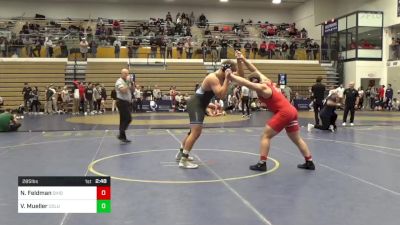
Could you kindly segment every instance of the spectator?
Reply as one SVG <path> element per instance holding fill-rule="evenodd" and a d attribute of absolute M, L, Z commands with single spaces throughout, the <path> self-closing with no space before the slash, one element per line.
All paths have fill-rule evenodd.
<path fill-rule="evenodd" d="M 24 103 L 24 112 L 29 112 L 30 105 L 29 98 L 30 100 L 30 95 L 32 91 L 32 89 L 29 85 L 28 83 L 24 83 L 24 86 L 22 91 Z"/>
<path fill-rule="evenodd" d="M 282 58 L 285 60 L 289 59 L 287 58 L 288 56 L 288 51 L 289 47 L 286 42 L 283 42 L 282 47 L 281 45 L 282 53 Z"/>
<path fill-rule="evenodd" d="M 116 111 L 114 110 L 118 111 L 118 108 L 116 108 L 116 102 L 117 98 L 115 89 L 114 88 L 111 92 L 112 104 L 112 112 Z"/>
<path fill-rule="evenodd" d="M 53 44 L 51 39 L 49 38 L 48 38 L 45 43 L 46 49 L 46 57 L 51 58 L 53 57 Z"/>
<path fill-rule="evenodd" d="M 167 44 L 165 39 L 162 39 L 160 45 L 160 55 L 161 57 L 159 58 L 165 59 L 166 57 L 166 52 Z"/>
<path fill-rule="evenodd" d="M 115 58 L 119 58 L 120 56 L 120 50 L 122 45 L 120 40 L 119 39 L 119 38 L 115 40 L 113 44 L 114 48 Z"/>
<path fill-rule="evenodd" d="M 161 91 L 158 87 L 158 85 L 155 85 L 153 90 L 152 93 L 154 101 L 162 100 L 161 99 L 161 95 L 162 97 Z"/>
<path fill-rule="evenodd" d="M 86 112 L 92 113 L 93 112 L 94 102 L 94 96 L 93 98 L 94 90 L 94 85 L 91 83 L 89 83 L 85 91 L 84 95 L 85 101 L 85 105 L 87 105 L 86 110 Z"/>
<path fill-rule="evenodd" d="M 250 42 L 248 40 L 244 46 L 245 52 L 245 56 L 248 60 L 250 57 L 250 53 L 252 46 Z"/>
<path fill-rule="evenodd" d="M 32 54 L 36 57 L 41 57 L 41 48 L 42 44 L 40 38 L 37 38 L 34 44 L 35 46 L 35 48 L 32 52 Z"/>
<path fill-rule="evenodd" d="M 191 38 L 190 39 L 189 37 L 185 43 L 184 48 L 185 46 L 186 57 L 187 59 L 191 59 L 193 54 L 193 46 Z"/>
<path fill-rule="evenodd" d="M 82 38 L 82 39 L 80 43 L 80 52 L 83 59 L 84 60 L 88 59 L 87 58 L 88 48 L 89 45 L 87 41 L 86 42 L 86 38 Z"/>
<path fill-rule="evenodd" d="M 205 61 L 207 57 L 208 46 L 206 42 L 204 40 L 201 45 L 201 49 L 203 58 L 203 61 Z"/>
<path fill-rule="evenodd" d="M 307 60 L 311 60 L 313 59 L 312 52 L 313 52 L 312 49 L 313 47 L 311 43 L 310 42 L 306 42 L 306 50 Z"/>
<path fill-rule="evenodd" d="M 93 91 L 93 95 L 94 109 L 95 113 L 99 113 L 100 115 L 101 111 L 101 102 L 102 98 L 101 93 L 101 88 L 99 84 L 98 83 L 94 85 Z"/>
<path fill-rule="evenodd" d="M 219 60 L 218 55 L 218 50 L 217 48 L 219 47 L 217 43 L 218 42 L 214 40 L 211 45 L 210 47 L 211 51 L 212 58 L 213 62 L 215 62 Z"/>
<path fill-rule="evenodd" d="M 70 100 L 70 94 L 67 86 L 64 86 L 63 90 L 61 91 L 62 105 L 61 109 L 64 113 L 68 112 L 68 109 L 67 108 L 69 104 Z"/>
<path fill-rule="evenodd" d="M 358 106 L 355 108 L 358 109 L 362 110 L 363 109 L 364 99 L 364 95 L 365 97 L 363 87 L 359 87 L 361 88 L 358 88 L 359 99 Z"/>
<path fill-rule="evenodd" d="M 172 22 L 172 17 L 170 12 L 168 12 L 166 16 L 166 21 L 168 21 Z"/>
<path fill-rule="evenodd" d="M 7 57 L 7 49 L 8 45 L 7 41 L 4 37 L 0 37 L 0 52 L 2 57 Z"/>
<path fill-rule="evenodd" d="M 199 25 L 202 26 L 206 26 L 207 22 L 206 16 L 202 13 L 199 17 Z"/>
<path fill-rule="evenodd" d="M 26 52 L 27 57 L 32 57 L 32 50 L 33 52 L 32 46 L 32 42 L 27 35 L 23 41 L 23 42 Z"/>
<path fill-rule="evenodd" d="M 291 100 L 292 90 L 288 85 L 284 85 L 286 86 L 282 89 L 282 92 L 288 101 L 291 102 L 292 98 Z"/>
<path fill-rule="evenodd" d="M 220 42 L 221 49 L 220 52 L 220 58 L 223 59 L 227 59 L 228 40 L 224 37 L 226 36 L 222 36 L 222 40 Z"/>
<path fill-rule="evenodd" d="M 267 45 L 266 41 L 263 41 L 260 45 L 260 53 L 259 53 L 262 58 L 265 57 L 265 56 L 267 52 L 268 45 Z"/>
<path fill-rule="evenodd" d="M 320 46 L 319 46 L 317 42 L 314 42 L 313 46 L 312 47 L 313 55 L 313 59 L 316 60 L 317 60 L 317 55 L 319 51 Z"/>
<path fill-rule="evenodd" d="M 345 103 L 343 102 L 344 92 L 345 89 L 343 88 L 343 84 L 340 84 L 338 88 L 337 86 L 336 92 L 338 96 L 339 102 L 341 104 Z"/>
<path fill-rule="evenodd" d="M 292 42 L 289 48 L 290 49 L 289 53 L 290 55 L 289 59 L 292 60 L 293 60 L 296 58 L 294 57 L 297 49 L 297 44 L 294 42 Z"/>
<path fill-rule="evenodd" d="M 69 54 L 68 49 L 68 48 L 63 40 L 61 42 L 60 40 L 60 45 L 61 57 L 63 58 L 68 57 Z"/>
<path fill-rule="evenodd" d="M 46 99 L 45 108 L 44 113 L 51 114 L 53 113 L 53 105 L 55 101 L 52 100 L 55 98 L 56 92 L 53 88 L 52 85 L 50 85 L 46 87 L 45 95 Z M 57 107 L 55 103 L 54 108 L 56 108 Z"/>
<path fill-rule="evenodd" d="M 143 101 L 143 93 L 142 88 L 138 85 L 136 85 L 136 88 L 134 92 L 135 101 L 134 103 L 134 107 L 133 107 L 135 112 L 142 112 L 143 108 L 142 99 Z"/>
<path fill-rule="evenodd" d="M 242 86 L 241 89 L 241 103 L 242 113 L 242 117 L 246 117 L 244 116 L 250 117 L 250 112 L 249 97 L 249 88 L 245 87 L 247 86 Z M 245 116 L 245 108 L 246 106 L 246 110 L 247 114 Z"/>
<path fill-rule="evenodd" d="M 178 59 L 181 59 L 182 57 L 184 44 L 182 40 L 179 40 L 177 44 Z"/>
<path fill-rule="evenodd" d="M 92 39 L 89 46 L 90 46 L 91 57 L 94 58 L 96 58 L 97 54 L 97 51 L 98 45 L 94 39 Z"/>
<path fill-rule="evenodd" d="M 73 89 L 73 104 L 72 115 L 78 115 L 79 113 L 80 97 L 79 89 L 80 83 L 80 82 L 75 80 L 74 82 L 73 80 L 74 87 L 73 85 L 72 91 Z"/>
<path fill-rule="evenodd" d="M 258 54 L 258 45 L 255 40 L 252 44 L 253 59 L 256 59 L 256 55 Z"/>
<path fill-rule="evenodd" d="M 269 42 L 268 47 L 268 59 L 272 59 L 275 53 L 276 47 L 276 45 L 274 41 L 270 41 L 272 42 Z"/>
<path fill-rule="evenodd" d="M 173 48 L 173 43 L 171 39 L 169 39 L 167 43 L 167 58 L 172 58 L 173 56 L 172 52 Z"/>
<path fill-rule="evenodd" d="M 132 54 L 133 52 L 133 58 L 138 58 L 138 51 L 140 47 L 141 42 L 140 39 L 136 38 L 133 41 Z"/>
<path fill-rule="evenodd" d="M 390 111 L 392 108 L 393 92 L 392 85 L 390 84 L 388 84 L 388 88 L 386 89 L 385 96 L 385 104 L 386 108 Z"/>
<path fill-rule="evenodd" d="M 31 112 L 34 112 L 36 115 L 39 111 L 40 113 L 40 108 L 39 95 L 39 91 L 37 86 L 35 86 L 32 91 L 31 98 Z"/>
<path fill-rule="evenodd" d="M 241 51 L 241 45 L 239 41 L 240 40 L 236 40 L 233 46 L 234 50 L 237 51 Z"/>

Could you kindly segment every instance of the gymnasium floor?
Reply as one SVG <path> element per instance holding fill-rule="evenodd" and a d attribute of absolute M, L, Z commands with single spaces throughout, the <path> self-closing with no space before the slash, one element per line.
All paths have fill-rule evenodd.
<path fill-rule="evenodd" d="M 315 171 L 297 170 L 296 165 L 304 160 L 291 142 L 281 133 L 272 141 L 271 158 L 268 162 L 269 171 L 265 173 L 252 172 L 247 167 L 258 160 L 259 138 L 267 113 L 258 111 L 249 121 L 237 116 L 228 116 L 220 122 L 211 120 L 192 152 L 201 166 L 196 170 L 183 170 L 178 168 L 174 158 L 179 142 L 187 132 L 179 121 L 186 117 L 176 114 L 137 114 L 128 134 L 134 143 L 122 145 L 115 139 L 117 114 L 91 117 L 47 116 L 26 116 L 20 133 L 0 133 L 0 175 L 1 179 L 0 198 L 0 225 L 29 224 L 36 225 L 125 225 L 259 225 L 263 224 L 286 225 L 362 225 L 371 224 L 398 225 L 400 208 L 400 113 L 374 112 L 359 112 L 357 127 L 340 127 L 337 133 L 314 131 L 309 134 L 303 126 L 302 133 L 311 150 L 317 167 Z M 17 214 L 17 176 L 67 176 L 112 175 L 112 214 Z M 301 112 L 300 121 L 304 126 L 313 117 L 311 112 Z M 160 120 L 180 120 L 164 124 L 148 124 L 147 117 Z M 89 122 L 96 118 L 97 123 Z"/>

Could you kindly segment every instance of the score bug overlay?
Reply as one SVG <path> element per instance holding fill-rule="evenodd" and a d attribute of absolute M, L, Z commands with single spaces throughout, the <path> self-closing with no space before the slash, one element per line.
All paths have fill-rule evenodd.
<path fill-rule="evenodd" d="M 110 177 L 78 177 L 40 176 L 35 177 L 18 177 L 18 213 L 111 213 L 111 181 Z"/>

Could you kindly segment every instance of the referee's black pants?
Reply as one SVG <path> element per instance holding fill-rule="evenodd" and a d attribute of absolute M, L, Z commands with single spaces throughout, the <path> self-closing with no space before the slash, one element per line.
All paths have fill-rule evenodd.
<path fill-rule="evenodd" d="M 126 139 L 126 134 L 125 132 L 127 129 L 132 120 L 131 113 L 131 103 L 127 101 L 118 99 L 116 104 L 119 111 L 120 118 L 120 122 L 119 129 L 120 133 L 119 135 L 121 139 Z"/>
<path fill-rule="evenodd" d="M 314 101 L 313 104 L 314 113 L 315 121 L 315 125 L 319 125 L 320 123 L 319 117 L 319 113 L 322 109 L 323 108 L 323 104 L 322 101 Z"/>
<path fill-rule="evenodd" d="M 343 118 L 343 119 L 344 124 L 347 120 L 348 114 L 350 111 L 350 123 L 353 123 L 354 121 L 355 109 L 355 105 L 353 104 L 349 105 L 345 105 L 344 113 Z"/>

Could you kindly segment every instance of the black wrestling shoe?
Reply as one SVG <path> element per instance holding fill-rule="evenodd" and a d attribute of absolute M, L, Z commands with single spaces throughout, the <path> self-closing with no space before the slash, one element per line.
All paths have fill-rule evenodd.
<path fill-rule="evenodd" d="M 313 170 L 315 170 L 315 166 L 313 162 L 314 161 L 307 161 L 303 164 L 299 164 L 297 167 L 300 169 Z"/>
<path fill-rule="evenodd" d="M 258 171 L 263 171 L 263 172 L 267 171 L 267 167 L 266 162 L 261 162 L 261 161 L 257 163 L 258 164 L 252 165 L 248 168 L 251 170 Z"/>
<path fill-rule="evenodd" d="M 131 143 L 131 140 L 129 140 L 120 136 L 119 134 L 117 137 L 121 142 L 122 143 Z"/>

